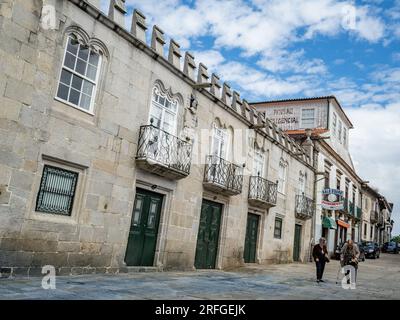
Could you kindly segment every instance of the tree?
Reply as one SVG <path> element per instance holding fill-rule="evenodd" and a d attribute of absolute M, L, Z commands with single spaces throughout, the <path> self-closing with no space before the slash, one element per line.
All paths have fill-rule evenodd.
<path fill-rule="evenodd" d="M 396 235 L 398 236 L 393 237 L 391 241 L 393 241 L 399 243 L 400 243 L 400 235 Z"/>

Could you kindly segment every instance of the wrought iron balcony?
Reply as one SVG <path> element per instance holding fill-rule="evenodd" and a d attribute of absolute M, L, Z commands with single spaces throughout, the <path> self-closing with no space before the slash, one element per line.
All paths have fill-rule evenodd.
<path fill-rule="evenodd" d="M 379 215 L 377 211 L 373 210 L 372 210 L 370 214 L 370 222 L 373 223 L 377 223 L 378 221 L 378 217 Z"/>
<path fill-rule="evenodd" d="M 227 195 L 236 195 L 242 193 L 243 177 L 243 168 L 227 161 L 226 160 L 216 156 L 207 156 L 206 161 L 204 179 L 203 183 L 205 188 L 211 191 L 216 192 Z"/>
<path fill-rule="evenodd" d="M 251 176 L 250 179 L 249 190 L 249 194 L 248 198 L 250 204 L 258 207 L 267 208 L 271 207 L 276 206 L 277 198 L 277 183 L 272 182 L 263 178 L 259 176 Z"/>
<path fill-rule="evenodd" d="M 296 204 L 295 209 L 296 217 L 300 219 L 309 219 L 313 217 L 314 211 L 314 200 L 302 194 L 303 195 L 296 195 Z"/>
<path fill-rule="evenodd" d="M 180 179 L 189 175 L 190 171 L 191 163 L 192 145 L 188 142 L 168 133 L 152 125 L 140 126 L 139 139 L 136 160 L 138 166 L 145 170 L 170 179 Z"/>

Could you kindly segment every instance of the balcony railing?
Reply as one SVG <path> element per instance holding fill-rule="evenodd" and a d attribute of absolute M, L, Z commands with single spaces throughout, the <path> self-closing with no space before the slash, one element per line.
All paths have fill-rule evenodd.
<path fill-rule="evenodd" d="M 377 211 L 373 210 L 372 210 L 370 214 L 370 222 L 373 223 L 377 223 L 378 221 L 378 215 L 379 215 Z"/>
<path fill-rule="evenodd" d="M 229 162 L 222 158 L 215 156 L 207 156 L 206 161 L 204 179 L 204 186 L 209 190 L 227 195 L 236 195 L 242 193 L 243 177 L 243 168 L 239 166 Z"/>
<path fill-rule="evenodd" d="M 268 208 L 276 206 L 277 198 L 277 183 L 272 182 L 263 178 L 259 176 L 250 176 L 249 193 L 249 203 L 255 206 L 264 208 Z"/>
<path fill-rule="evenodd" d="M 192 145 L 186 141 L 179 138 L 151 125 L 140 126 L 139 140 L 136 158 L 138 166 L 155 174 L 173 179 L 180 179 L 189 175 L 190 171 L 191 163 Z"/>
<path fill-rule="evenodd" d="M 303 194 L 304 195 L 296 195 L 296 205 L 295 209 L 296 217 L 300 219 L 309 219 L 313 217 L 314 209 L 314 200 L 308 197 Z"/>

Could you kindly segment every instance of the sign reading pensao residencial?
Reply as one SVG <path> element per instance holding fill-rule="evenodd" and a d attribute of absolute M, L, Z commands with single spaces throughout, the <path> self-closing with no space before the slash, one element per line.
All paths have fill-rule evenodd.
<path fill-rule="evenodd" d="M 344 206 L 343 201 L 343 191 L 335 189 L 325 189 L 322 191 L 323 199 L 321 203 L 323 209 L 330 210 L 343 210 Z"/>

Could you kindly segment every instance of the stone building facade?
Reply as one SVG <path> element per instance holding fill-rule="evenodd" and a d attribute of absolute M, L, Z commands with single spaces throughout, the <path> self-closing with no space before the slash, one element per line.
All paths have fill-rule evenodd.
<path fill-rule="evenodd" d="M 378 197 L 371 194 L 373 190 L 358 176 L 354 167 L 348 147 L 349 143 L 349 132 L 353 126 L 337 99 L 333 96 L 260 102 L 252 104 L 258 111 L 262 112 L 289 135 L 304 146 L 308 144 L 306 136 L 309 136 L 313 144 L 317 167 L 315 186 L 316 213 L 313 226 L 313 238 L 315 243 L 321 236 L 326 237 L 328 244 L 328 250 L 333 253 L 338 245 L 349 239 L 357 242 L 372 237 L 362 229 L 363 222 L 368 229 L 371 223 L 375 226 L 376 222 L 371 222 L 371 213 L 374 209 L 369 206 L 363 210 L 363 202 L 367 201 L 372 204 L 376 203 L 377 209 L 381 215 L 382 208 L 378 209 Z M 368 200 L 364 200 L 362 187 L 369 191 L 365 195 Z M 382 232 L 387 234 L 388 227 Z M 385 197 L 379 195 L 379 200 Z"/>
<path fill-rule="evenodd" d="M 252 107 L 216 75 L 212 74 L 187 51 L 182 59 L 179 45 L 171 38 L 168 53 L 164 51 L 165 35 L 159 27 L 153 26 L 150 34 L 144 15 L 134 10 L 131 31 L 125 28 L 126 10 L 124 1 L 111 1 L 108 14 L 101 13 L 98 1 L 64 0 L 46 0 L 40 1 L 8 0 L 0 4 L 0 193 L 0 266 L 13 268 L 13 272 L 29 272 L 44 265 L 54 265 L 60 273 L 101 271 L 114 272 L 133 266 L 147 266 L 164 269 L 225 268 L 251 263 L 305 261 L 309 253 L 314 205 L 313 200 L 315 167 L 310 153 Z"/>

